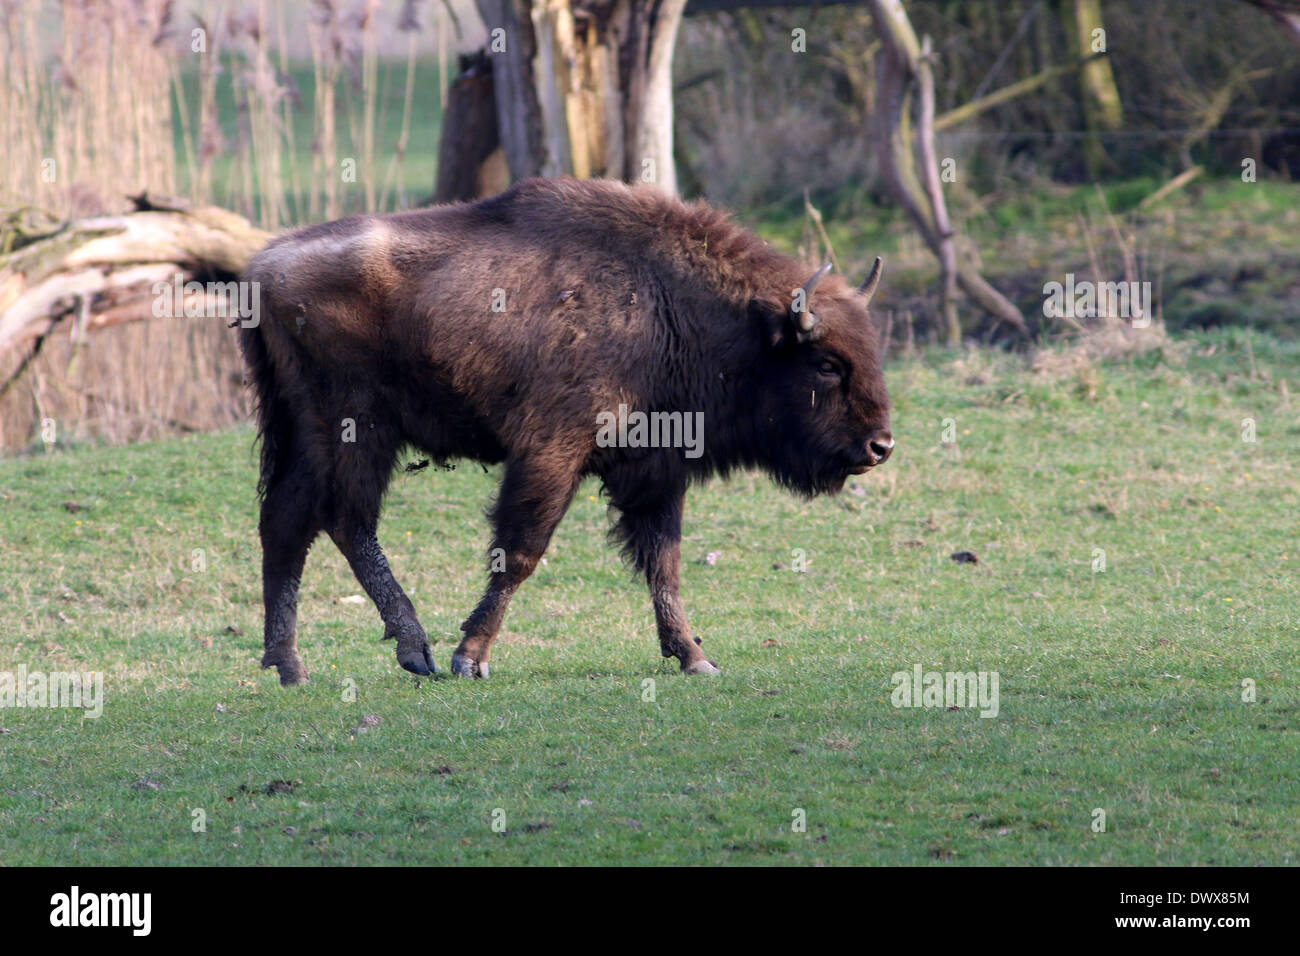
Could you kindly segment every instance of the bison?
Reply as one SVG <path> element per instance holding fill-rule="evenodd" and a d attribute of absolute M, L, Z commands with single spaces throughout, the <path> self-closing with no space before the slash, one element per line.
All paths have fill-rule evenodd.
<path fill-rule="evenodd" d="M 583 477 L 597 475 L 618 517 L 610 535 L 649 585 L 663 657 L 677 657 L 685 674 L 718 673 L 693 637 L 679 595 L 680 537 L 687 486 L 738 468 L 759 468 L 800 496 L 829 493 L 888 458 L 894 445 L 878 340 L 866 309 L 880 277 L 880 259 L 860 289 L 851 288 L 826 265 L 809 278 L 806 270 L 704 202 L 685 204 L 648 186 L 564 179 L 524 181 L 492 199 L 395 214 L 354 216 L 276 237 L 251 261 L 243 279 L 260 284 L 259 321 L 239 330 L 240 343 L 256 395 L 261 452 L 259 489 L 265 619 L 263 667 L 275 666 L 285 686 L 308 679 L 296 645 L 297 590 L 308 550 L 322 529 L 333 539 L 378 610 L 401 666 L 421 676 L 436 671 L 426 634 L 376 538 L 381 503 L 400 452 L 409 446 L 442 463 L 457 458 L 504 465 L 499 493 L 489 513 L 494 532 L 486 593 L 466 620 L 450 665 L 453 675 L 486 678 L 492 644 L 512 596 L 536 567 Z M 705 428 L 689 448 L 645 439 L 644 430 L 622 428 L 635 413 L 652 416 L 679 438 L 682 417 Z"/>

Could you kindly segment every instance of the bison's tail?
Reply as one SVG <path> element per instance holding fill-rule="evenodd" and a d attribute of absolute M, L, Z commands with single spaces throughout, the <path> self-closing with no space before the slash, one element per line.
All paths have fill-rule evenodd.
<path fill-rule="evenodd" d="M 248 379 L 255 392 L 258 437 L 260 441 L 260 469 L 258 485 L 259 496 L 264 496 L 272 485 L 292 437 L 292 418 L 289 408 L 279 393 L 274 366 L 260 324 L 239 328 L 240 347 L 248 372 Z"/>

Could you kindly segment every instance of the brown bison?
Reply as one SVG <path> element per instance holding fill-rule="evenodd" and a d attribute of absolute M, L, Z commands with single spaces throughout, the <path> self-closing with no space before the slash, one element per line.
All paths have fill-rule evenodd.
<path fill-rule="evenodd" d="M 512 595 L 536 567 L 583 477 L 597 475 L 619 516 L 612 533 L 650 586 L 662 655 L 677 657 L 684 673 L 717 673 L 693 638 L 679 596 L 680 528 L 687 485 L 736 468 L 757 467 L 797 494 L 836 493 L 846 480 L 885 461 L 894 445 L 877 339 L 866 310 L 881 267 L 856 291 L 824 267 L 813 275 L 705 203 L 685 204 L 654 190 L 606 181 L 530 180 L 486 201 L 390 215 L 359 216 L 303 229 L 274 239 L 252 261 L 243 278 L 260 283 L 260 322 L 240 331 L 242 349 L 256 390 L 262 447 L 260 485 L 265 623 L 263 667 L 276 666 L 283 685 L 308 679 L 296 646 L 297 591 L 308 548 L 322 529 L 329 534 L 376 605 L 403 668 L 421 675 L 435 670 L 425 632 L 375 538 L 382 500 L 400 451 L 409 445 L 438 461 L 460 458 L 505 465 L 499 495 L 489 514 L 494 530 L 487 592 L 464 624 L 450 667 L 457 676 L 488 677 L 490 650 Z"/>

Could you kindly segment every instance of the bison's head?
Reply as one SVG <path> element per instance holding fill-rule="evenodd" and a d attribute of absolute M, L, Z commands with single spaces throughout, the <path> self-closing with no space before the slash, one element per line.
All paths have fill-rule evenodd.
<path fill-rule="evenodd" d="M 868 318 L 867 307 L 881 275 L 881 261 L 878 257 L 869 277 L 857 291 L 837 280 L 821 284 L 832 266 L 828 263 L 783 301 L 758 297 L 749 306 L 763 338 L 763 365 L 758 371 L 758 443 L 763 463 L 778 481 L 795 491 L 809 495 L 840 490 L 850 475 L 861 474 L 887 460 L 894 446 L 890 425 L 890 405 L 883 377 L 878 336 Z"/>

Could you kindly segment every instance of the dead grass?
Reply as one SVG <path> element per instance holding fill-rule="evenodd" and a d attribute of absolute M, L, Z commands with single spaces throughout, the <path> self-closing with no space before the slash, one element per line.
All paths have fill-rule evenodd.
<path fill-rule="evenodd" d="M 41 43 L 40 23 L 45 4 L 7 0 L 0 9 L 0 74 L 0 134 L 5 142 L 6 160 L 0 167 L 0 202 L 41 207 L 60 215 L 93 215 L 126 208 L 125 193 L 145 187 L 166 194 L 175 188 L 175 173 L 170 104 L 171 71 L 166 43 L 173 11 L 173 0 L 116 0 L 112 2 L 64 2 L 59 6 L 60 32 L 57 52 Z M 52 70 L 46 57 L 55 54 Z"/>
<path fill-rule="evenodd" d="M 1033 352 L 1029 360 L 1030 370 L 1037 376 L 1050 380 L 1095 378 L 1097 363 L 1118 361 L 1155 350 L 1170 351 L 1176 348 L 1165 332 L 1163 325 L 1153 323 L 1150 328 L 1137 329 L 1121 322 L 1113 322 L 1084 332 L 1069 340 L 1066 345 L 1041 348 Z"/>
<path fill-rule="evenodd" d="M 126 210 L 128 193 L 173 194 L 183 178 L 193 201 L 210 204 L 215 196 L 268 229 L 343 215 L 346 190 L 340 166 L 347 151 L 336 130 L 336 111 L 350 137 L 357 187 L 367 209 L 400 201 L 402 161 L 411 124 L 420 4 L 386 5 L 318 0 L 308 22 L 316 83 L 311 96 L 319 136 L 311 143 L 295 141 L 294 111 L 302 105 L 289 70 L 285 3 L 203 0 L 185 7 L 168 0 L 0 0 L 0 136 L 7 145 L 0 175 L 0 251 L 17 231 L 40 231 L 32 225 Z M 249 407 L 240 385 L 242 366 L 232 336 L 216 326 L 157 321 L 80 336 L 63 326 L 46 338 L 38 356 L 0 355 L 0 382 L 28 363 L 20 379 L 0 397 L 0 449 L 11 450 L 40 440 L 42 424 L 52 422 L 59 440 L 91 438 L 119 443 L 216 428 L 243 419 Z M 407 36 L 406 86 L 399 141 L 389 144 L 379 103 L 378 38 L 387 29 Z M 447 13 L 434 4 L 442 72 L 447 72 Z M 228 90 L 237 115 L 221 117 L 219 105 Z M 187 92 L 181 75 L 197 69 L 198 83 Z M 294 161 L 297 153 L 309 150 L 313 165 Z M 300 171 L 320 187 L 303 190 Z"/>
<path fill-rule="evenodd" d="M 43 423 L 53 422 L 55 441 L 103 440 L 113 444 L 154 439 L 173 434 L 206 431 L 246 420 L 252 408 L 242 382 L 242 366 L 232 331 L 219 319 L 182 319 L 129 323 L 104 329 L 85 344 L 74 343 L 67 329 L 49 336 L 21 379 L 0 400 L 0 448 L 13 449 L 41 442 Z"/>

